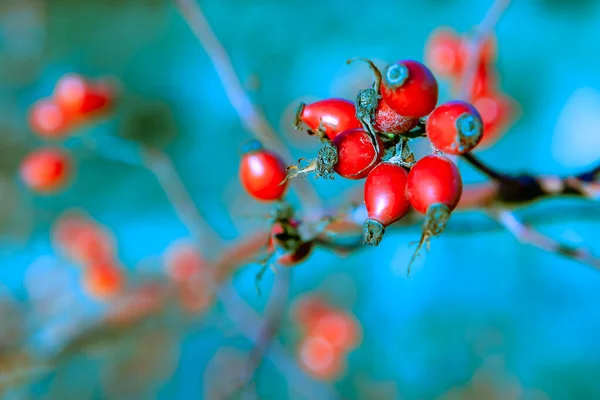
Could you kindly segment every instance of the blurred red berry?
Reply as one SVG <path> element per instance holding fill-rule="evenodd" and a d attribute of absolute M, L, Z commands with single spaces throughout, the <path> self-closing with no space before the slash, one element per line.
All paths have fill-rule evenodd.
<path fill-rule="evenodd" d="M 83 266 L 98 263 L 108 262 L 114 259 L 116 255 L 115 243 L 110 233 L 96 222 L 81 214 L 68 212 L 56 220 L 53 226 L 52 231 L 53 240 L 65 254 L 76 262 Z"/>
<path fill-rule="evenodd" d="M 336 311 L 327 313 L 319 318 L 309 332 L 309 336 L 320 337 L 329 342 L 335 349 L 343 351 L 349 351 L 357 347 L 360 341 L 361 332 L 358 321 L 351 316 L 343 312 Z"/>
<path fill-rule="evenodd" d="M 122 270 L 119 266 L 112 262 L 103 262 L 89 265 L 84 271 L 84 286 L 86 290 L 91 296 L 102 299 L 109 298 L 119 293 L 122 289 L 125 282 L 125 278 Z"/>
<path fill-rule="evenodd" d="M 331 311 L 331 307 L 325 300 L 318 296 L 310 295 L 306 295 L 301 297 L 294 302 L 292 309 L 292 313 L 293 317 L 301 327 L 309 331 L 311 331 L 321 317 L 325 315 Z"/>
<path fill-rule="evenodd" d="M 378 138 L 380 152 L 377 153 L 370 136 L 363 128 L 357 128 L 342 132 L 334 139 L 333 143 L 337 149 L 338 161 L 334 167 L 335 172 L 344 178 L 356 180 L 365 178 L 374 167 L 380 162 L 384 146 L 382 141 Z"/>
<path fill-rule="evenodd" d="M 490 64 L 480 63 L 476 72 L 473 82 L 470 83 L 470 98 L 474 99 L 494 93 L 497 89 L 499 80 L 495 68 Z"/>
<path fill-rule="evenodd" d="M 430 114 L 427 120 L 426 127 L 427 135 L 433 146 L 445 153 L 456 155 L 464 154 L 474 149 L 482 139 L 484 131 L 484 127 L 481 117 L 476 109 L 471 104 L 461 101 L 450 101 L 439 106 Z"/>
<path fill-rule="evenodd" d="M 315 378 L 321 380 L 334 380 L 342 374 L 344 369 L 344 365 L 341 353 L 330 342 L 319 336 L 307 336 L 300 344 L 298 350 L 298 356 L 301 367 L 309 374 Z"/>
<path fill-rule="evenodd" d="M 362 127 L 356 116 L 355 104 L 351 101 L 344 99 L 336 98 L 332 98 L 305 105 L 301 103 L 298 113 L 296 124 L 298 126 L 300 121 L 313 131 L 317 131 L 322 126 L 325 130 L 325 134 L 332 140 L 340 133 L 346 130 Z"/>
<path fill-rule="evenodd" d="M 377 131 L 381 132 L 399 134 L 407 132 L 414 128 L 419 123 L 419 119 L 417 118 L 404 117 L 395 112 L 386 102 L 380 99 L 375 115 L 374 127 Z"/>
<path fill-rule="evenodd" d="M 264 201 L 271 201 L 280 199 L 285 192 L 287 187 L 286 174 L 286 166 L 278 155 L 263 148 L 259 141 L 254 140 L 246 144 L 240 167 L 240 179 L 243 186 L 250 195 L 255 198 Z"/>
<path fill-rule="evenodd" d="M 205 261 L 196 247 L 193 243 L 185 241 L 179 241 L 171 244 L 167 249 L 164 255 L 164 262 L 167 274 L 175 282 L 181 284 L 186 282 L 193 276 L 201 272 L 205 264 Z"/>
<path fill-rule="evenodd" d="M 464 61 L 463 56 L 463 39 L 451 28 L 443 27 L 433 31 L 427 43 L 425 55 L 427 63 L 435 73 L 443 77 L 455 77 L 461 74 L 463 70 Z"/>
<path fill-rule="evenodd" d="M 381 85 L 381 93 L 383 101 L 389 105 L 396 113 L 406 117 L 418 118 L 426 116 L 435 108 L 438 98 L 438 85 L 436 80 L 431 71 L 422 63 L 412 60 L 402 60 L 392 64 L 388 65 L 383 74 L 383 79 Z"/>
<path fill-rule="evenodd" d="M 64 188 L 67 184 L 72 174 L 72 164 L 70 156 L 65 152 L 61 150 L 53 148 L 42 148 L 33 151 L 27 155 L 21 164 L 20 171 L 20 176 L 23 181 L 31 190 L 41 193 L 52 193 Z"/>
<path fill-rule="evenodd" d="M 484 128 L 483 138 L 479 147 L 484 148 L 494 143 L 503 135 L 510 124 L 514 121 L 517 107 L 515 102 L 509 97 L 503 94 L 489 94 L 489 95 L 478 97 L 473 102 L 473 106 L 477 109 L 481 116 L 483 122 Z"/>
<path fill-rule="evenodd" d="M 29 125 L 33 132 L 45 138 L 54 139 L 63 138 L 69 134 L 71 126 L 68 116 L 61 107 L 60 107 L 51 99 L 42 99 L 33 104 L 30 110 L 29 117 Z"/>
<path fill-rule="evenodd" d="M 418 161 L 411 169 L 408 175 L 406 190 L 407 197 L 413 207 L 420 213 L 426 214 L 429 207 L 435 204 L 441 204 L 447 207 L 451 211 L 455 208 L 459 201 L 462 193 L 462 181 L 460 173 L 455 164 L 447 157 L 440 155 L 429 155 Z"/>
<path fill-rule="evenodd" d="M 57 104 L 74 118 L 81 118 L 86 119 L 107 110 L 112 105 L 113 97 L 112 91 L 108 85 L 103 83 L 91 83 L 81 76 L 76 74 L 68 74 L 60 78 L 55 87 L 54 94 L 54 98 Z"/>

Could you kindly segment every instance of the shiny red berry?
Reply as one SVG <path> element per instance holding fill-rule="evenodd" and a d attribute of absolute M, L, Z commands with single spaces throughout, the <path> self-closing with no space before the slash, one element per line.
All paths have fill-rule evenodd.
<path fill-rule="evenodd" d="M 364 201 L 368 214 L 368 218 L 365 222 L 364 227 L 365 243 L 372 245 L 378 245 L 382 238 L 386 227 L 402 218 L 409 210 L 410 204 L 405 194 L 408 174 L 402 166 L 389 162 L 385 162 L 376 166 L 367 177 L 364 190 Z"/>
<path fill-rule="evenodd" d="M 277 200 L 281 198 L 285 192 L 287 187 L 286 174 L 286 167 L 280 157 L 274 153 L 263 148 L 261 144 L 257 141 L 253 140 L 246 145 L 244 149 L 244 154 L 241 161 L 239 176 L 243 186 L 248 193 L 253 197 L 259 200 L 268 201 Z"/>
<path fill-rule="evenodd" d="M 461 101 L 453 101 L 442 104 L 438 107 L 429 115 L 426 125 L 426 129 L 428 137 L 434 147 L 443 152 L 454 155 L 464 154 L 474 149 L 481 140 L 483 136 L 483 123 L 481 117 L 476 109 L 471 104 Z"/>
<path fill-rule="evenodd" d="M 316 131 L 321 127 L 325 130 L 325 134 L 332 140 L 340 133 L 346 130 L 351 129 L 358 128 L 362 126 L 356 117 L 355 104 L 351 101 L 339 98 L 332 98 L 319 101 L 309 104 L 301 104 L 298 110 L 296 125 L 302 122 L 312 131 Z"/>
<path fill-rule="evenodd" d="M 407 132 L 414 128 L 419 122 L 418 118 L 405 117 L 397 113 L 386 103 L 382 100 L 380 100 L 375 114 L 375 118 L 374 127 L 377 131 L 381 132 L 399 134 Z"/>
<path fill-rule="evenodd" d="M 29 123 L 33 132 L 45 138 L 51 139 L 62 138 L 68 135 L 71 127 L 71 122 L 63 109 L 56 104 L 56 102 L 51 99 L 42 99 L 33 104 L 29 114 Z"/>
<path fill-rule="evenodd" d="M 402 116 L 418 118 L 428 115 L 436 106 L 438 98 L 438 85 L 436 80 L 431 71 L 422 63 L 412 60 L 402 60 L 386 67 L 381 84 L 381 91 L 382 99 L 395 111 Z"/>
<path fill-rule="evenodd" d="M 355 129 L 347 130 L 336 136 L 333 143 L 337 150 L 338 160 L 334 167 L 335 172 L 344 178 L 357 180 L 365 178 L 374 167 L 380 162 L 384 146 L 382 141 L 378 137 L 379 149 L 382 151 L 377 152 L 370 136 L 363 128 L 357 128 Z"/>
<path fill-rule="evenodd" d="M 429 155 L 418 161 L 411 169 L 409 173 L 406 188 L 406 195 L 411 205 L 419 212 L 423 214 L 427 213 L 429 207 L 435 204 L 440 204 L 445 206 L 451 211 L 455 208 L 459 201 L 462 193 L 462 181 L 460 173 L 455 164 L 447 157 L 440 155 Z"/>
<path fill-rule="evenodd" d="M 20 174 L 23 181 L 28 187 L 34 191 L 42 193 L 51 193 L 63 188 L 67 184 L 72 172 L 72 163 L 69 155 L 61 150 L 52 148 L 42 148 L 34 151 L 28 154 L 22 162 L 20 170 Z"/>

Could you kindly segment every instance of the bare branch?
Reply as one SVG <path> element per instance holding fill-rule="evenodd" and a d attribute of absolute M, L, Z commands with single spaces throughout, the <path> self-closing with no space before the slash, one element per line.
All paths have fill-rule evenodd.
<path fill-rule="evenodd" d="M 142 148 L 143 160 L 144 166 L 155 175 L 161 187 L 168 198 L 179 218 L 183 222 L 198 244 L 203 254 L 208 254 L 210 249 L 218 248 L 219 240 L 213 230 L 199 212 L 193 200 L 190 196 L 174 166 L 170 157 L 160 150 L 148 148 Z"/>
<path fill-rule="evenodd" d="M 497 210 L 490 210 L 489 215 L 496 220 L 511 233 L 522 243 L 532 245 L 548 252 L 554 253 L 580 262 L 596 269 L 600 269 L 600 260 L 592 255 L 587 250 L 564 244 L 554 239 L 547 237 L 518 219 L 512 211 L 503 209 Z"/>

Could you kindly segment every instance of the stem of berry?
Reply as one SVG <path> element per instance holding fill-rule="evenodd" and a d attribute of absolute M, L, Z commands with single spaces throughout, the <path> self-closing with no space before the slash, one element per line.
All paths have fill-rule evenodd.
<path fill-rule="evenodd" d="M 485 164 L 475 156 L 471 153 L 467 153 L 461 156 L 472 166 L 490 178 L 497 181 L 501 183 L 512 183 L 514 180 L 510 177 L 497 171 Z"/>
<path fill-rule="evenodd" d="M 381 73 L 371 60 L 360 58 L 354 58 L 347 61 L 348 65 L 355 61 L 363 61 L 367 63 L 373 72 L 375 77 L 371 88 L 360 90 L 355 101 L 356 112 L 356 116 L 363 126 L 364 130 L 369 134 L 377 155 L 379 155 L 380 151 L 379 144 L 377 138 L 377 133 L 374 127 L 375 115 L 381 96 L 379 92 L 382 78 Z"/>

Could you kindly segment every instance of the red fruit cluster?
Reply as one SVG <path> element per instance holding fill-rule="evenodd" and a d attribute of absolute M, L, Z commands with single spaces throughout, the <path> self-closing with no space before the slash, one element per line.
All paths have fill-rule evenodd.
<path fill-rule="evenodd" d="M 41 99 L 32 106 L 29 116 L 29 123 L 32 130 L 41 137 L 45 139 L 62 139 L 69 135 L 74 129 L 103 115 L 114 105 L 114 91 L 106 82 L 91 82 L 76 74 L 66 74 L 56 84 L 52 97 Z M 73 174 L 73 163 L 69 154 L 65 151 L 55 148 L 42 148 L 29 153 L 21 164 L 20 171 L 21 179 L 34 192 L 47 194 L 56 192 L 64 188 L 68 183 Z"/>
<path fill-rule="evenodd" d="M 362 338 L 362 331 L 359 323 L 351 314 L 335 308 L 319 297 L 311 295 L 307 295 L 296 301 L 293 310 L 293 317 L 301 329 L 302 338 L 298 348 L 298 357 L 300 365 L 310 375 L 321 380 L 335 380 L 344 372 L 346 355 L 358 346 Z"/>
<path fill-rule="evenodd" d="M 51 97 L 42 99 L 35 103 L 30 110 L 29 121 L 31 129 L 43 138 L 54 139 L 64 138 L 75 129 L 100 117 L 110 110 L 114 102 L 114 90 L 107 82 L 92 82 L 77 74 L 67 74 L 60 78 L 55 85 L 54 92 Z"/>
<path fill-rule="evenodd" d="M 58 218 L 53 225 L 51 234 L 54 245 L 58 250 L 77 264 L 83 267 L 84 288 L 92 296 L 100 298 L 108 298 L 119 293 L 124 286 L 125 278 L 117 258 L 115 241 L 109 231 L 85 214 L 77 212 L 67 212 Z"/>
<path fill-rule="evenodd" d="M 213 296 L 212 280 L 210 276 L 207 262 L 202 256 L 194 244 L 186 240 L 180 240 L 171 244 L 164 253 L 163 258 L 166 274 L 177 287 L 180 304 L 185 311 L 192 313 L 197 313 L 205 310 L 212 304 Z"/>
<path fill-rule="evenodd" d="M 345 178 L 356 180 L 366 178 L 364 186 L 364 200 L 368 215 L 364 228 L 365 242 L 371 245 L 379 245 L 386 227 L 401 219 L 411 208 L 427 216 L 423 239 L 440 234 L 453 209 L 458 205 L 462 192 L 462 183 L 459 171 L 450 159 L 441 154 L 462 155 L 475 149 L 482 139 L 484 132 L 484 123 L 478 110 L 471 104 L 461 101 L 450 101 L 438 106 L 438 84 L 432 72 L 422 63 L 412 60 L 403 60 L 390 64 L 381 72 L 371 61 L 367 61 L 375 76 L 374 86 L 359 92 L 355 103 L 341 99 L 328 99 L 301 106 L 297 115 L 296 127 L 306 126 L 311 134 L 318 133 L 324 144 L 317 157 L 303 172 L 317 171 L 317 176 L 334 172 Z M 408 146 L 409 140 L 425 135 L 435 151 L 417 162 Z"/>
<path fill-rule="evenodd" d="M 500 90 L 498 74 L 495 67 L 497 48 L 496 43 L 493 37 L 484 42 L 481 49 L 473 49 L 469 38 L 460 36 L 452 28 L 441 28 L 433 32 L 426 47 L 426 59 L 436 73 L 451 80 L 456 88 L 468 86 L 467 96 L 481 116 L 484 126 L 484 133 L 481 146 L 489 146 L 498 140 L 514 120 L 517 107 L 515 102 Z M 471 71 L 466 67 L 474 62 L 477 67 L 476 71 Z M 478 60 L 472 60 L 475 56 Z"/>

